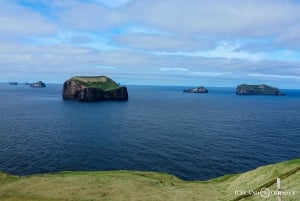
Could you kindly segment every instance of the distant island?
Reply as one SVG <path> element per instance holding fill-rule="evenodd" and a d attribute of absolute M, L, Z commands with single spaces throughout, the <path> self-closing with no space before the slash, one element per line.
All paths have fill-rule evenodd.
<path fill-rule="evenodd" d="M 45 83 L 44 83 L 41 81 L 38 82 L 30 84 L 30 87 L 37 88 L 42 88 L 46 87 Z"/>
<path fill-rule="evenodd" d="M 127 88 L 118 84 L 114 81 L 108 77 L 104 76 L 75 76 L 64 82 L 63 89 L 62 93 L 63 99 L 73 99 L 83 101 L 92 101 L 113 100 L 128 100 L 128 95 Z"/>
<path fill-rule="evenodd" d="M 18 82 L 8 82 L 9 85 L 18 85 Z"/>
<path fill-rule="evenodd" d="M 201 86 L 201 87 L 192 88 L 183 90 L 183 92 L 190 93 L 208 93 L 208 91 L 205 87 Z"/>
<path fill-rule="evenodd" d="M 236 89 L 236 94 L 239 95 L 269 95 L 280 96 L 284 96 L 285 94 L 281 92 L 278 88 L 266 85 L 266 84 L 255 85 L 241 84 L 242 85 L 238 85 Z"/>

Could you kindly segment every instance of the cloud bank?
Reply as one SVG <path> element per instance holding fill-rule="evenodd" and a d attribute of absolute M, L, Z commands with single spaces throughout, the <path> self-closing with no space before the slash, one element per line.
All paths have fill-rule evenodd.
<path fill-rule="evenodd" d="M 300 49 L 300 5 L 299 1 L 289 0 L 285 1 L 273 0 L 260 1 L 256 0 L 219 0 L 215 1 L 201 0 L 120 0 L 116 1 L 96 0 L 83 1 L 79 0 L 14 0 L 0 2 L 0 64 L 1 70 L 0 81 L 8 81 L 14 79 L 27 80 L 26 74 L 32 78 L 44 79 L 50 82 L 61 82 L 70 75 L 81 74 L 106 74 L 119 79 L 124 83 L 143 84 L 194 85 L 198 83 L 202 85 L 220 85 L 233 86 L 241 82 L 265 82 L 282 87 L 295 88 L 300 82 Z"/>

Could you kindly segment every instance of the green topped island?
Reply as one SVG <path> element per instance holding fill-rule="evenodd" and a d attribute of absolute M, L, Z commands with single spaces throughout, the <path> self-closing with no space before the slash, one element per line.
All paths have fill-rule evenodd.
<path fill-rule="evenodd" d="M 121 86 L 114 81 L 110 78 L 105 76 L 75 76 L 66 81 L 63 86 L 63 91 L 62 93 L 63 99 L 73 99 L 83 101 L 92 101 L 113 100 L 128 100 L 128 94 L 126 86 Z"/>

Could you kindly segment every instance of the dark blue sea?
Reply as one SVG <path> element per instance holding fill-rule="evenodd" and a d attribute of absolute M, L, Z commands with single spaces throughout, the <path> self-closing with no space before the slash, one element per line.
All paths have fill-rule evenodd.
<path fill-rule="evenodd" d="M 208 88 L 209 94 L 193 94 L 181 92 L 186 87 L 128 86 L 129 96 L 129 102 L 106 102 L 88 103 L 72 101 L 63 101 L 61 95 L 62 85 L 48 85 L 47 88 L 39 89 L 23 85 L 10 86 L 6 84 L 0 84 L 0 171 L 21 175 L 66 171 L 117 170 L 133 170 L 166 172 L 187 180 L 204 180 L 217 177 L 225 174 L 243 172 L 264 165 L 300 157 L 300 90 L 282 90 L 288 95 L 283 97 L 267 96 L 236 96 L 234 88 Z"/>

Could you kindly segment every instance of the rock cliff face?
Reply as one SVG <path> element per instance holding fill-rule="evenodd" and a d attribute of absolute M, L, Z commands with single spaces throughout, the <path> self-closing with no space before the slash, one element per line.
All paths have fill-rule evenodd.
<path fill-rule="evenodd" d="M 42 88 L 46 87 L 45 83 L 44 83 L 41 81 L 38 82 L 30 84 L 31 87 L 38 88 Z"/>
<path fill-rule="evenodd" d="M 244 84 L 237 86 L 236 90 L 236 94 L 239 95 L 270 95 L 281 96 L 285 95 L 284 93 L 280 92 L 281 91 L 277 88 L 269 86 L 264 84 L 258 85 L 251 85 Z"/>
<path fill-rule="evenodd" d="M 63 86 L 63 90 L 62 95 L 64 99 L 73 99 L 83 101 L 92 101 L 113 100 L 128 100 L 128 95 L 127 88 L 119 85 L 109 78 L 105 76 L 89 77 L 82 77 L 77 76 L 70 79 L 66 81 Z"/>
<path fill-rule="evenodd" d="M 192 93 L 208 93 L 208 90 L 205 88 L 201 86 L 202 87 L 199 87 L 188 89 L 183 90 L 183 92 Z"/>

